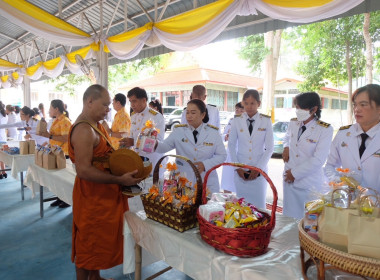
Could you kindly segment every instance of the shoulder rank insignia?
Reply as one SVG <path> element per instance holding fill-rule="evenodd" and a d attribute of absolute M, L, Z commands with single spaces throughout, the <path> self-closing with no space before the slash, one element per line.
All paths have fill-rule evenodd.
<path fill-rule="evenodd" d="M 206 104 L 214 107 L 216 107 L 216 105 L 210 104 Z"/>
<path fill-rule="evenodd" d="M 238 115 L 234 115 L 234 118 L 241 117 L 241 114 L 236 114 Z"/>
<path fill-rule="evenodd" d="M 271 118 L 271 116 L 263 114 L 260 113 L 260 116 L 268 118 Z"/>
<path fill-rule="evenodd" d="M 132 117 L 135 113 L 135 112 L 134 110 L 131 114 Z"/>
<path fill-rule="evenodd" d="M 291 121 L 298 121 L 298 119 L 296 118 L 292 118 Z"/>
<path fill-rule="evenodd" d="M 319 120 L 317 122 L 318 126 L 319 125 L 326 128 L 330 126 L 330 124 Z"/>
<path fill-rule="evenodd" d="M 351 125 L 348 125 L 340 127 L 339 131 L 340 130 L 344 130 L 347 129 L 351 127 Z"/>
<path fill-rule="evenodd" d="M 219 130 L 219 128 L 215 126 L 208 124 L 207 125 L 207 126 L 217 130 Z"/>
<path fill-rule="evenodd" d="M 185 124 L 179 124 L 174 126 L 175 128 L 182 127 L 186 127 L 189 125 Z"/>
<path fill-rule="evenodd" d="M 154 115 L 157 115 L 158 112 L 152 109 L 149 109 L 149 112 Z"/>

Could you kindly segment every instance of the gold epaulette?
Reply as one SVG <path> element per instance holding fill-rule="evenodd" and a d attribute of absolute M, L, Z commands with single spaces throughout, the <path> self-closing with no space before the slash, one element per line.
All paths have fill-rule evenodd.
<path fill-rule="evenodd" d="M 292 118 L 291 121 L 298 121 L 298 119 L 296 118 Z"/>
<path fill-rule="evenodd" d="M 351 127 L 351 125 L 348 125 L 340 127 L 339 131 L 340 130 L 344 130 L 347 129 Z"/>
<path fill-rule="evenodd" d="M 219 128 L 215 126 L 208 124 L 206 125 L 214 129 L 219 130 Z"/>
<path fill-rule="evenodd" d="M 261 114 L 259 115 L 267 118 L 271 118 L 271 116 L 259 113 Z"/>
<path fill-rule="evenodd" d="M 135 113 L 135 112 L 134 110 L 131 114 L 132 117 Z"/>
<path fill-rule="evenodd" d="M 157 115 L 158 112 L 153 109 L 149 109 L 149 112 L 154 115 Z"/>
<path fill-rule="evenodd" d="M 319 125 L 326 128 L 330 126 L 330 124 L 319 120 L 317 122 L 318 126 Z"/>
<path fill-rule="evenodd" d="M 241 114 L 237 114 L 239 115 L 234 115 L 234 118 L 239 117 L 241 117 Z"/>
<path fill-rule="evenodd" d="M 175 128 L 182 127 L 188 127 L 188 125 L 186 124 L 179 124 L 174 126 Z"/>

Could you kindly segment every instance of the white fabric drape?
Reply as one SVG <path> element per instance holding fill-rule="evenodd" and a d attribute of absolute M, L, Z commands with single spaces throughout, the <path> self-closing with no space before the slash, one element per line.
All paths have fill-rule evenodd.
<path fill-rule="evenodd" d="M 335 0 L 329 3 L 322 6 L 309 8 L 295 8 L 281 7 L 273 5 L 268 4 L 260 0 L 254 0 L 253 3 L 257 10 L 270 17 L 275 19 L 287 21 L 291 22 L 304 23 L 308 23 L 328 18 L 344 13 L 362 3 L 365 0 Z"/>

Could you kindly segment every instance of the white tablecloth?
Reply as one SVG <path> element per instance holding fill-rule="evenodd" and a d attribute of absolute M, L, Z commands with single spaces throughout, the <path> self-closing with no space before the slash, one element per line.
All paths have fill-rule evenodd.
<path fill-rule="evenodd" d="M 25 183 L 26 187 L 27 186 L 32 189 L 33 196 L 40 191 L 39 186 L 43 186 L 47 188 L 65 202 L 72 205 L 72 195 L 76 174 L 72 164 L 67 161 L 67 165 L 65 169 L 57 170 L 48 170 L 40 167 L 33 163 L 28 167 Z"/>
<path fill-rule="evenodd" d="M 18 179 L 18 175 L 20 172 L 27 171 L 28 167 L 33 163 L 34 163 L 34 154 L 26 155 L 11 155 L 6 153 L 2 151 L 0 151 L 0 161 L 4 162 L 7 166 L 11 168 L 11 175 L 16 179 Z"/>
<path fill-rule="evenodd" d="M 163 260 L 171 266 L 183 272 L 193 278 L 199 280 L 223 279 L 227 280 L 270 279 L 302 279 L 297 223 L 293 218 L 277 215 L 276 226 L 272 234 L 268 252 L 266 254 L 252 258 L 240 258 L 229 255 L 219 251 L 210 246 L 201 239 L 198 228 L 181 233 L 163 225 L 146 218 L 144 210 L 137 213 L 126 212 L 125 217 L 125 224 L 127 225 L 125 233 L 125 243 L 130 242 L 130 237 L 127 230 L 130 229 L 135 240 L 143 249 L 143 267 L 144 265 L 144 249 L 153 255 L 159 260 Z M 133 248 L 124 254 L 124 273 L 129 273 L 134 271 L 134 252 Z"/>

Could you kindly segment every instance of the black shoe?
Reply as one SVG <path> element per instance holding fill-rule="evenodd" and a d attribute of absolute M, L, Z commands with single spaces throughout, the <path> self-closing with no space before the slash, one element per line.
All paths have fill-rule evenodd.
<path fill-rule="evenodd" d="M 3 174 L 0 174 L 0 179 L 3 179 Z"/>
<path fill-rule="evenodd" d="M 63 202 L 59 199 L 57 199 L 57 200 L 50 204 L 50 206 L 54 207 L 58 206 Z"/>
<path fill-rule="evenodd" d="M 2 174 L 3 177 L 6 178 L 7 178 L 7 173 Z"/>
<path fill-rule="evenodd" d="M 59 204 L 59 208 L 66 208 L 71 206 L 63 201 Z"/>

